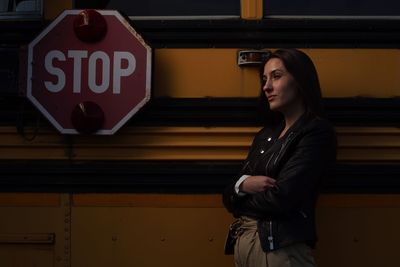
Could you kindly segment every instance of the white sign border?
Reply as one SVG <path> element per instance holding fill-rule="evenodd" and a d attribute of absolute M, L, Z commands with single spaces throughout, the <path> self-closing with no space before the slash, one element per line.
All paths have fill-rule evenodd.
<path fill-rule="evenodd" d="M 69 15 L 77 15 L 84 10 L 65 10 L 42 31 L 28 46 L 27 91 L 27 97 L 40 111 L 61 134 L 81 134 L 75 129 L 63 128 L 51 114 L 46 109 L 32 94 L 32 81 L 34 78 L 32 75 L 34 62 L 33 61 L 33 50 L 36 44 L 42 39 L 62 20 Z M 151 94 L 151 81 L 152 59 L 152 51 L 150 46 L 146 44 L 142 37 L 141 37 L 118 11 L 114 10 L 95 10 L 104 16 L 115 16 L 128 30 L 146 49 L 146 69 L 145 98 L 139 103 L 112 128 L 108 130 L 102 129 L 94 133 L 97 135 L 111 135 L 118 131 L 122 126 L 150 100 Z"/>

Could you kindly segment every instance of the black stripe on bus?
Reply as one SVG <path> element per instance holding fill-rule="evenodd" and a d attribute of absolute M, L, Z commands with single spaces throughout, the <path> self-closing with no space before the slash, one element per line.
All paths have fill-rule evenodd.
<path fill-rule="evenodd" d="M 34 161 L 0 161 L 0 192 L 105 192 L 164 193 L 221 193 L 224 187 L 235 179 L 240 168 L 240 162 L 236 161 L 221 162 L 217 161 L 201 161 L 117 162 L 113 161 L 95 162 Z M 400 164 L 376 164 L 338 163 L 334 173 L 324 180 L 322 191 L 326 193 L 400 193 Z"/>

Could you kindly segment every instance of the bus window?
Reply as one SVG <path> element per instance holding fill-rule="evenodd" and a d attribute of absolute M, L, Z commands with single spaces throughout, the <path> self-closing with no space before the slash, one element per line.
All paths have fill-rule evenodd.
<path fill-rule="evenodd" d="M 313 16 L 332 16 L 339 17 L 344 16 L 361 17 L 400 16 L 400 2 L 397 0 L 383 0 L 379 1 L 373 0 L 354 0 L 350 1 L 346 0 L 334 0 L 336 1 L 328 0 L 264 0 L 263 4 L 264 12 L 264 16 L 268 17 L 273 16 L 298 16 L 302 17 Z"/>
<path fill-rule="evenodd" d="M 41 18 L 42 12 L 42 0 L 0 0 L 0 20 L 12 19 L 37 18 Z"/>
<path fill-rule="evenodd" d="M 240 0 L 201 0 L 168 0 L 170 1 L 160 0 L 132 1 L 120 0 L 99 1 L 77 0 L 75 2 L 75 8 L 99 8 L 114 9 L 119 11 L 130 17 L 141 18 L 167 18 L 178 18 L 193 18 L 195 19 L 219 17 L 224 18 L 231 17 L 240 18 Z"/>

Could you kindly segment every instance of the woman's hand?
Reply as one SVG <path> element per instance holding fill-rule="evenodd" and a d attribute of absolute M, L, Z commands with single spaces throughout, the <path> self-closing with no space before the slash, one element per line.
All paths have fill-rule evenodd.
<path fill-rule="evenodd" d="M 239 187 L 239 191 L 244 192 L 249 194 L 253 194 L 265 191 L 269 188 L 274 187 L 276 183 L 276 180 L 270 177 L 266 176 L 250 176 L 243 181 Z"/>

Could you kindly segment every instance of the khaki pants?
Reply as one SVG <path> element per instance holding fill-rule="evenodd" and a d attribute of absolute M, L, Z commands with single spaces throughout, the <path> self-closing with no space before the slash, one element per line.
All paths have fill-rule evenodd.
<path fill-rule="evenodd" d="M 243 223 L 241 227 L 242 233 L 238 238 L 236 242 L 234 254 L 235 266 L 238 267 L 315 267 L 314 259 L 311 250 L 306 244 L 302 243 L 294 244 L 290 246 L 278 249 L 278 250 L 266 253 L 262 250 L 257 230 L 257 221 L 249 218 L 243 217 Z"/>

